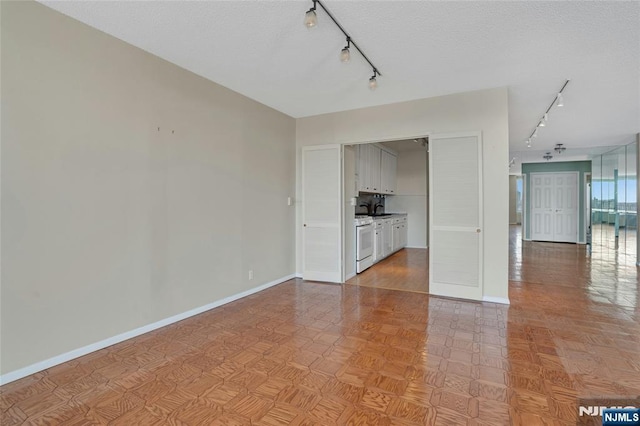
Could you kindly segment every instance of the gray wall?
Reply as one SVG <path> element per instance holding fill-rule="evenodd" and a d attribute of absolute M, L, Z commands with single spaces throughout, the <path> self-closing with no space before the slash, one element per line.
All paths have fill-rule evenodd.
<path fill-rule="evenodd" d="M 286 204 L 295 189 L 295 120 L 34 2 L 1 2 L 2 77 L 1 240 L 1 370 L 3 374 L 267 283 L 294 273 L 294 207 Z M 254 270 L 254 280 L 248 280 L 248 269 Z"/>

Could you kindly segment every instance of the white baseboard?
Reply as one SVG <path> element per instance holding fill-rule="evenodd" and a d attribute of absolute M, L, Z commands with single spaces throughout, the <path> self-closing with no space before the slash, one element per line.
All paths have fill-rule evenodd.
<path fill-rule="evenodd" d="M 405 248 L 420 249 L 428 249 L 428 246 L 405 246 Z"/>
<path fill-rule="evenodd" d="M 347 276 L 346 275 L 345 282 L 349 280 L 357 275 L 354 271 L 353 273 Z"/>
<path fill-rule="evenodd" d="M 510 305 L 510 302 L 508 298 L 497 297 L 487 296 L 483 296 L 482 302 L 487 302 Z"/>
<path fill-rule="evenodd" d="M 301 273 L 296 272 L 294 275 L 295 278 L 299 278 L 301 279 L 303 278 L 303 274 Z"/>
<path fill-rule="evenodd" d="M 0 385 L 6 384 L 46 369 L 107 347 L 171 324 L 199 314 L 261 291 L 294 278 L 295 274 L 289 275 L 256 287 L 190 310 L 132 330 L 62 354 L 53 357 L 5 374 L 0 376 Z"/>

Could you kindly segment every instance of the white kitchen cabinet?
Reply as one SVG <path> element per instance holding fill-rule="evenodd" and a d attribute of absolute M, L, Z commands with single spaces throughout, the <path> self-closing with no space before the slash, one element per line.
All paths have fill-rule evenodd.
<path fill-rule="evenodd" d="M 373 262 L 375 263 L 379 261 L 385 257 L 384 248 L 385 244 L 384 239 L 384 225 L 383 220 L 375 220 L 374 223 L 374 245 Z"/>
<path fill-rule="evenodd" d="M 390 255 L 393 251 L 393 240 L 392 233 L 393 225 L 391 219 L 383 219 L 383 257 Z"/>
<path fill-rule="evenodd" d="M 392 251 L 395 252 L 403 248 L 407 245 L 408 237 L 407 215 L 403 215 L 401 216 L 393 217 L 392 222 L 392 234 L 391 238 L 392 242 Z"/>
<path fill-rule="evenodd" d="M 358 174 L 358 190 L 361 192 L 385 194 L 395 194 L 397 161 L 396 156 L 382 149 L 378 146 L 374 144 L 362 144 L 358 146 L 357 176 Z"/>
<path fill-rule="evenodd" d="M 400 229 L 401 225 L 399 224 L 394 224 L 393 227 L 392 236 L 393 240 L 392 245 L 392 251 L 395 252 L 399 250 L 400 246 Z"/>
<path fill-rule="evenodd" d="M 381 167 L 380 165 L 381 181 L 380 185 L 381 193 L 386 194 L 395 194 L 396 190 L 397 156 L 385 150 L 381 150 Z"/>
<path fill-rule="evenodd" d="M 372 193 L 381 193 L 381 170 L 380 166 L 381 162 L 381 150 L 378 146 L 374 145 L 369 145 L 369 165 L 370 169 L 369 174 L 369 183 Z"/>
<path fill-rule="evenodd" d="M 358 190 L 361 192 L 370 192 L 369 185 L 370 178 L 369 177 L 370 170 L 369 161 L 369 144 L 362 144 L 358 146 L 357 176 L 358 186 Z"/>

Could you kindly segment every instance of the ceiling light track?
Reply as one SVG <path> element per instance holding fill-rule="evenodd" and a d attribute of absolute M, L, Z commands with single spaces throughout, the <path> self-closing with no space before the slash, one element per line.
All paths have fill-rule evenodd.
<path fill-rule="evenodd" d="M 532 132 L 529 137 L 525 142 L 528 148 L 532 147 L 531 146 L 531 142 L 532 138 L 536 138 L 538 135 L 538 129 L 541 127 L 546 127 L 548 122 L 548 114 L 552 109 L 555 104 L 558 107 L 563 107 L 564 103 L 562 94 L 568 84 L 571 80 L 566 80 L 565 82 L 550 104 Z"/>
<path fill-rule="evenodd" d="M 374 75 L 369 80 L 369 87 L 374 90 L 377 86 L 376 76 L 382 76 L 379 70 L 371 61 L 352 38 L 340 24 L 326 7 L 320 0 L 313 0 L 313 6 L 306 12 L 304 22 L 305 26 L 310 29 L 317 26 L 317 18 L 316 9 L 318 4 L 340 30 L 346 38 L 347 44 L 340 52 L 340 58 L 342 62 L 348 62 L 350 58 L 350 53 L 349 49 L 352 45 L 371 67 Z"/>

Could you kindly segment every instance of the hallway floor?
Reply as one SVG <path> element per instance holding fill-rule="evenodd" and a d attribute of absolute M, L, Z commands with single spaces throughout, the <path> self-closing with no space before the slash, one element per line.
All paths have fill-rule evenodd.
<path fill-rule="evenodd" d="M 582 245 L 521 242 L 518 227 L 511 227 L 510 306 L 445 299 L 422 294 L 349 285 L 341 286 L 292 280 L 259 293 L 3 386 L 0 391 L 1 424 L 146 424 L 325 425 L 329 424 L 480 425 L 575 425 L 578 418 L 578 398 L 640 396 L 640 302 L 637 267 L 589 256 Z"/>

